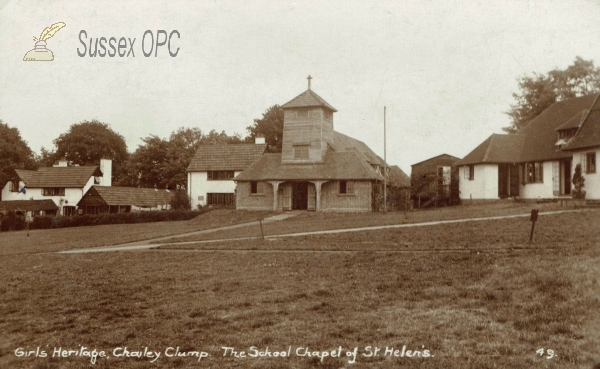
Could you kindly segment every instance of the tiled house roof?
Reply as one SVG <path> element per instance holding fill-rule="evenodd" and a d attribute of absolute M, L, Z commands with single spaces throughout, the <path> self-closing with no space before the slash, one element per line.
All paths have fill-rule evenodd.
<path fill-rule="evenodd" d="M 337 110 L 329 104 L 322 98 L 317 94 L 311 90 L 307 90 L 288 102 L 281 107 L 284 109 L 294 108 L 315 107 L 323 107 L 328 109 L 334 112 L 337 112 Z"/>
<path fill-rule="evenodd" d="M 329 180 L 333 179 L 342 180 L 384 180 L 380 174 L 361 158 L 359 153 L 350 151 L 344 152 L 336 152 L 329 150 L 326 155 L 323 163 L 315 164 L 281 164 L 281 154 L 265 154 L 256 162 L 246 170 L 235 177 L 235 181 L 256 181 L 279 180 Z"/>
<path fill-rule="evenodd" d="M 93 186 L 76 205 L 81 206 L 102 206 L 111 205 L 115 206 L 119 205 L 124 206 L 153 207 L 170 204 L 173 193 L 165 190 L 157 190 L 150 188 L 116 187 L 105 186 Z"/>
<path fill-rule="evenodd" d="M 44 188 L 53 187 L 76 188 L 83 188 L 92 176 L 103 176 L 98 167 L 94 166 L 70 166 L 68 167 L 44 167 L 40 168 L 36 171 L 22 170 L 19 169 L 15 170 L 18 176 L 25 184 L 27 188 Z"/>
<path fill-rule="evenodd" d="M 526 136 L 519 134 L 506 135 L 492 134 L 492 135 L 465 157 L 457 162 L 456 165 L 467 165 L 485 163 L 493 163 L 497 164 L 502 163 L 515 163 L 519 161 L 521 150 Z"/>
<path fill-rule="evenodd" d="M 266 144 L 233 144 L 231 145 L 204 145 L 199 147 L 189 165 L 187 169 L 188 172 L 193 172 L 219 170 L 244 170 L 261 157 L 264 153 L 266 149 Z"/>
<path fill-rule="evenodd" d="M 594 94 L 572 99 L 556 102 L 531 121 L 522 129 L 518 133 L 526 136 L 518 162 L 546 161 L 570 158 L 573 154 L 557 149 L 556 144 L 558 136 L 556 130 L 568 122 L 583 110 L 590 109 L 598 94 Z M 576 136 L 572 141 L 578 141 Z M 569 149 L 572 145 L 568 145 Z"/>

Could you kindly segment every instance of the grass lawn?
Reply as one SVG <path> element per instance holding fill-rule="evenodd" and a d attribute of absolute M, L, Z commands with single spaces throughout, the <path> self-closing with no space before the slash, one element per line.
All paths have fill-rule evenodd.
<path fill-rule="evenodd" d="M 271 212 L 260 212 L 238 211 L 226 209 L 219 209 L 202 214 L 193 219 L 186 221 L 179 221 L 133 224 L 108 225 L 40 230 L 31 230 L 27 238 L 27 231 L 5 232 L 0 233 L 0 255 L 39 252 L 48 252 L 91 247 L 99 247 L 160 237 L 218 227 L 222 225 L 231 225 L 259 220 L 271 215 Z"/>
<path fill-rule="evenodd" d="M 528 219 L 512 219 L 306 237 L 190 245 L 184 249 L 88 254 L 39 254 L 42 245 L 20 247 L 20 254 L 5 253 L 0 262 L 0 368 L 14 368 L 356 368 L 590 368 L 600 360 L 600 238 L 600 211 L 540 216 L 533 244 L 527 244 L 529 225 Z M 54 348 L 79 350 L 80 345 L 106 351 L 110 358 L 98 358 L 94 366 L 87 357 L 51 358 Z M 249 352 L 251 346 L 272 352 L 291 350 L 291 357 L 237 358 L 223 355 L 223 346 Z M 421 221 L 452 218 L 464 208 L 410 213 L 405 216 L 423 217 Z M 148 350 L 161 352 L 160 358 L 114 357 L 113 349 L 127 347 L 128 351 Z M 343 353 L 357 349 L 356 364 L 349 363 L 350 358 L 296 356 L 305 353 L 336 352 L 341 345 Z M 297 223 L 302 227 L 323 228 L 323 218 L 303 213 Z M 187 354 L 203 351 L 210 355 L 199 362 L 196 357 L 165 357 L 176 348 Z M 38 350 L 38 356 L 16 357 L 15 349 Z M 471 208 L 472 217 L 495 215 L 485 213 L 510 210 L 494 209 L 478 212 Z M 355 222 L 350 215 L 334 215 L 342 225 Z M 365 357 L 369 346 L 381 349 L 375 357 Z M 365 226 L 371 222 L 378 214 L 366 214 Z M 385 355 L 386 348 L 393 348 L 397 356 Z M 90 229 L 78 228 L 82 239 Z M 50 229 L 43 240 L 53 237 Z M 544 357 L 535 353 L 542 348 Z M 38 357 L 44 350 L 48 357 Z"/>

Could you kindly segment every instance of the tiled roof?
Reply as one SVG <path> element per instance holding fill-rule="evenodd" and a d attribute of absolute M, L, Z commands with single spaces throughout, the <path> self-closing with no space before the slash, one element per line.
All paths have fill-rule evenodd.
<path fill-rule="evenodd" d="M 556 129 L 564 125 L 583 110 L 590 109 L 595 100 L 598 95 L 594 94 L 572 99 L 556 102 L 531 121 L 522 129 L 518 133 L 526 136 L 518 162 L 546 161 L 570 158 L 573 155 L 563 150 L 557 150 L 556 143 L 558 137 Z M 573 145 L 569 144 L 568 148 L 576 147 L 579 134 L 571 140 Z M 584 122 L 580 134 L 586 124 Z"/>
<path fill-rule="evenodd" d="M 97 166 L 70 166 L 68 167 L 43 167 L 35 171 L 16 170 L 17 175 L 25 184 L 27 188 L 44 188 L 53 187 L 76 188 L 83 188 L 92 176 L 103 176 Z"/>
<path fill-rule="evenodd" d="M 199 147 L 189 165 L 187 169 L 188 172 L 193 172 L 215 170 L 244 170 L 261 157 L 266 149 L 266 144 L 234 144 L 230 145 L 204 145 Z"/>
<path fill-rule="evenodd" d="M 410 187 L 411 185 L 411 180 L 409 176 L 405 173 L 397 166 L 390 166 L 389 169 L 389 180 L 392 185 L 399 187 Z"/>
<path fill-rule="evenodd" d="M 337 112 L 337 110 L 329 104 L 322 98 L 317 94 L 311 90 L 307 90 L 288 102 L 281 106 L 284 109 L 294 108 L 313 107 L 324 107 L 334 112 Z"/>
<path fill-rule="evenodd" d="M 369 164 L 376 164 L 382 167 L 386 165 L 383 159 L 377 155 L 363 142 L 338 132 L 334 130 L 333 135 L 333 143 L 332 147 L 336 152 L 347 151 L 356 151 L 360 153 Z"/>
<path fill-rule="evenodd" d="M 384 180 L 380 174 L 361 158 L 359 153 L 350 151 L 342 152 L 336 152 L 328 150 L 323 163 L 307 164 L 281 164 L 281 154 L 265 154 L 256 162 L 247 169 L 238 175 L 234 180 L 238 181 L 299 180 Z"/>
<path fill-rule="evenodd" d="M 79 202 L 77 206 L 82 206 L 87 205 L 91 206 L 108 205 L 131 205 L 141 207 L 155 207 L 159 205 L 165 205 L 169 204 L 173 193 L 165 190 L 157 190 L 150 188 L 116 187 L 108 186 L 93 186 L 84 196 Z"/>
<path fill-rule="evenodd" d="M 580 129 L 576 136 L 566 145 L 566 150 L 576 150 L 591 147 L 600 146 L 600 99 L 597 98 L 591 110 L 582 124 Z M 600 96 L 600 95 L 593 95 L 595 96 Z"/>
<path fill-rule="evenodd" d="M 589 110 L 585 109 L 576 114 L 570 119 L 566 122 L 555 129 L 556 131 L 568 129 L 573 128 L 579 128 L 587 116 L 589 112 Z"/>
<path fill-rule="evenodd" d="M 485 163 L 515 163 L 519 161 L 521 150 L 526 136 L 519 134 L 503 134 L 492 134 L 491 136 L 462 159 L 458 161 L 455 165 L 467 165 Z"/>
<path fill-rule="evenodd" d="M 0 201 L 0 212 L 7 211 L 18 211 L 16 210 L 25 211 L 37 211 L 44 210 L 42 211 L 58 210 L 58 206 L 50 199 L 44 200 L 26 200 L 4 201 Z"/>
<path fill-rule="evenodd" d="M 448 154 L 442 154 L 437 156 L 436 156 L 422 161 L 411 165 L 411 167 L 417 166 L 423 164 L 433 161 L 439 163 L 440 161 L 445 163 L 441 165 L 445 165 L 446 162 L 449 166 L 453 165 L 457 161 L 461 159 Z"/>

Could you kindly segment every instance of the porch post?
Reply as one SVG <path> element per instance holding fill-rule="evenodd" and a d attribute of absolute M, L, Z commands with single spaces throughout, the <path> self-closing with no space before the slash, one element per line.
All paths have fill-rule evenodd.
<path fill-rule="evenodd" d="M 310 181 L 315 185 L 316 193 L 316 204 L 315 211 L 320 211 L 321 209 L 321 188 L 323 183 L 328 182 L 326 181 Z"/>
<path fill-rule="evenodd" d="M 272 182 L 268 182 L 272 185 L 273 191 L 273 210 L 274 212 L 277 211 L 278 197 L 278 188 L 279 184 L 284 183 L 281 181 L 270 181 Z"/>

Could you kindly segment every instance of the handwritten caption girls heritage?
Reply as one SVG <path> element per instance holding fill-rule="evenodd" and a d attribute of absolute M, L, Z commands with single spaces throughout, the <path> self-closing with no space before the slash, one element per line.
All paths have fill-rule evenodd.
<path fill-rule="evenodd" d="M 350 364 L 354 364 L 362 358 L 374 358 L 378 357 L 397 358 L 433 358 L 433 354 L 423 346 L 419 349 L 411 349 L 404 345 L 400 347 L 381 347 L 371 346 L 348 348 L 340 347 L 324 350 L 316 349 L 306 346 L 291 346 L 281 349 L 275 349 L 268 347 L 260 348 L 253 346 L 243 350 L 230 346 L 222 346 L 219 351 L 211 354 L 208 350 L 182 349 L 178 346 L 158 350 L 147 347 L 137 348 L 121 347 L 105 350 L 80 346 L 76 349 L 60 347 L 46 348 L 37 347 L 34 349 L 21 348 L 14 349 L 14 355 L 19 358 L 55 358 L 59 359 L 78 358 L 86 359 L 93 365 L 100 360 L 109 360 L 110 358 L 146 360 L 152 363 L 162 360 L 178 358 L 186 358 L 193 359 L 199 362 L 209 357 L 232 358 L 241 360 L 263 358 L 316 358 L 323 362 L 329 358 L 343 358 Z"/>

